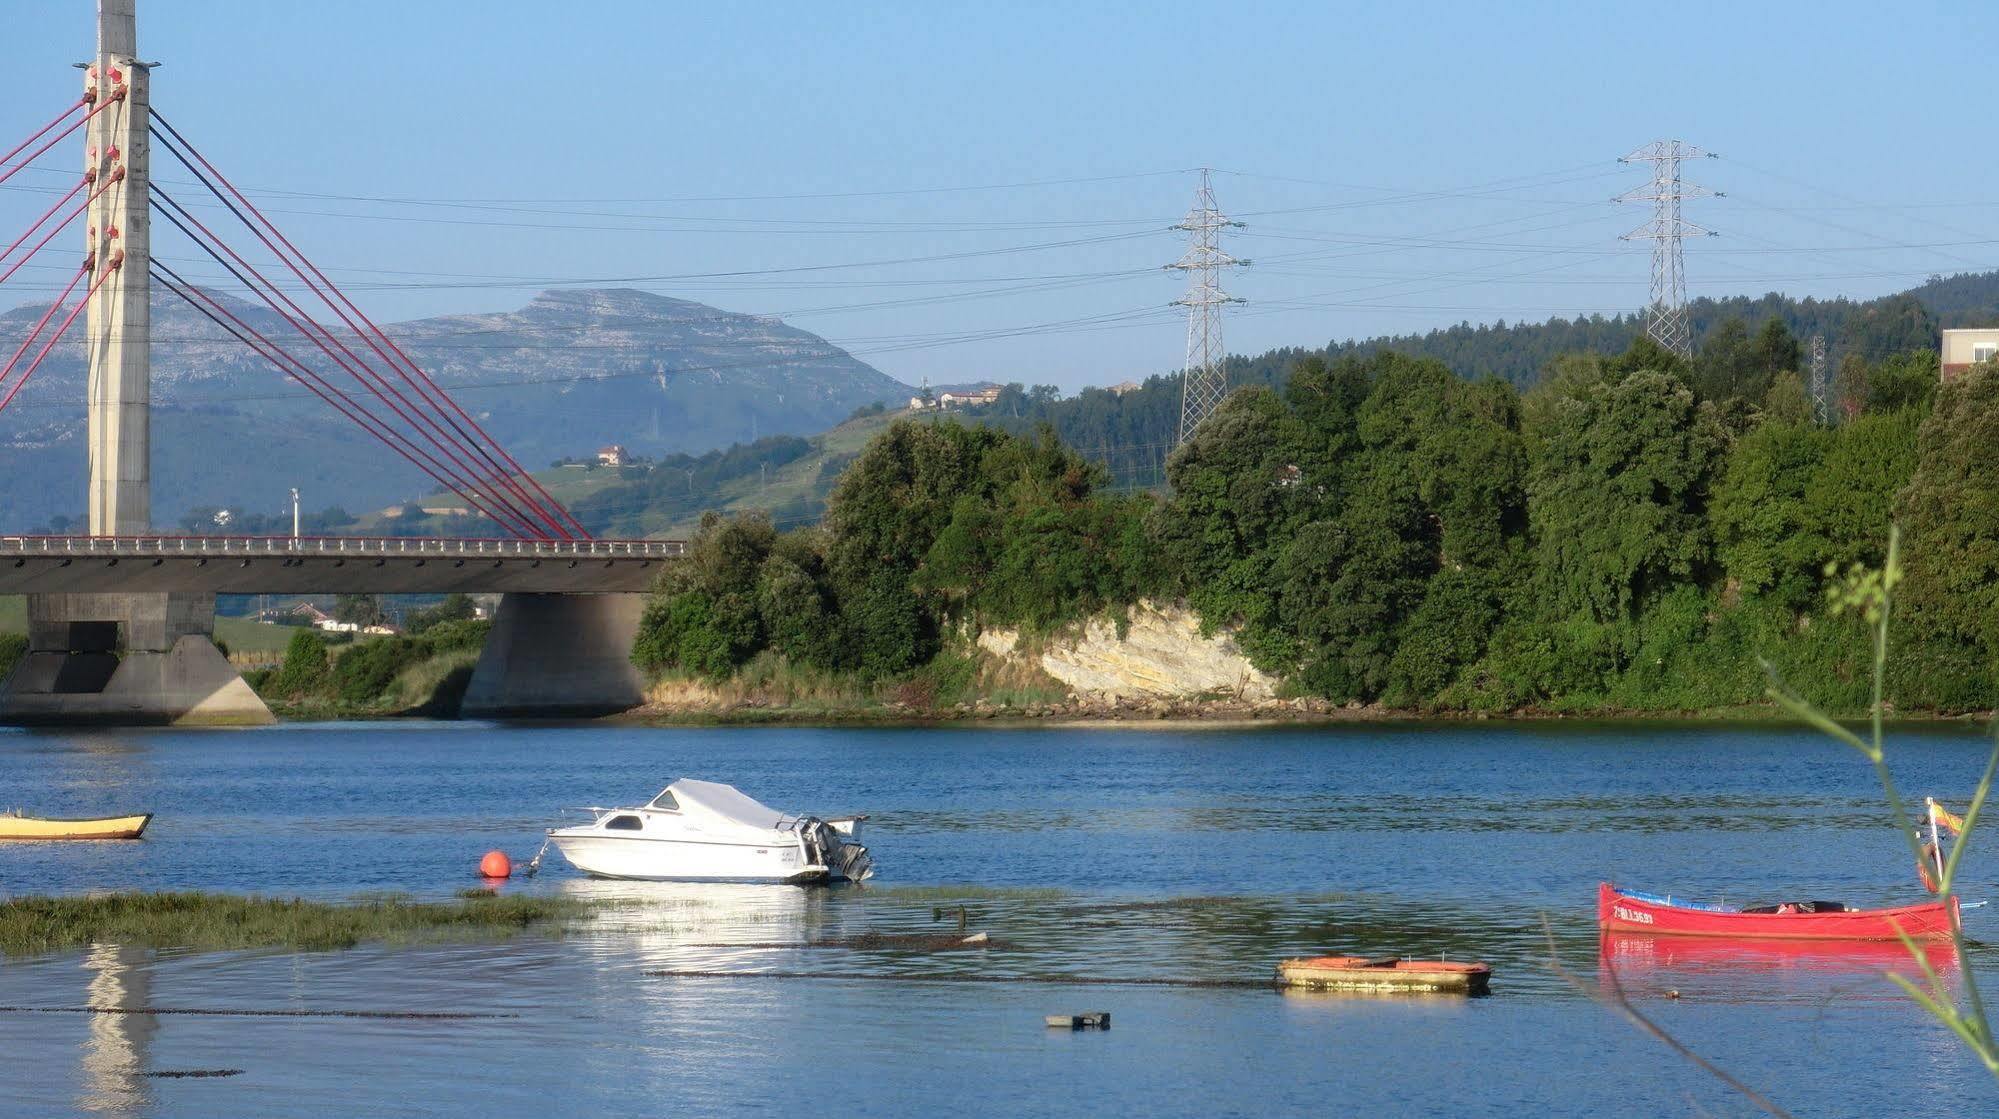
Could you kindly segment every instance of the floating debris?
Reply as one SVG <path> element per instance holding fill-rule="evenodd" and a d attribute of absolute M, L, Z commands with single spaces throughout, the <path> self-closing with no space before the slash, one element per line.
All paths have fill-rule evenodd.
<path fill-rule="evenodd" d="M 198 1069 L 194 1070 L 159 1070 L 146 1072 L 140 1075 L 151 1078 L 172 1079 L 191 1079 L 233 1077 L 244 1073 L 243 1069 Z"/>
<path fill-rule="evenodd" d="M 1106 1012 L 1087 1012 L 1079 1014 L 1047 1015 L 1044 1020 L 1047 1027 L 1075 1030 L 1110 1028 L 1110 1014 Z"/>

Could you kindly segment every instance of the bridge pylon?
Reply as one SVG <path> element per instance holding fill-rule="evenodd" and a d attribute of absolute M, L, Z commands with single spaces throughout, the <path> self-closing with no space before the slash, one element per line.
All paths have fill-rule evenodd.
<path fill-rule="evenodd" d="M 86 307 L 88 519 L 92 537 L 131 537 L 150 532 L 149 67 L 137 54 L 135 0 L 99 0 L 96 55 L 84 68 L 86 96 L 103 107 L 86 128 L 85 172 L 102 187 L 86 213 L 86 258 L 97 278 Z M 214 594 L 54 593 L 28 595 L 30 650 L 0 687 L 0 723 L 253 724 L 274 722 L 271 712 L 213 644 Z"/>

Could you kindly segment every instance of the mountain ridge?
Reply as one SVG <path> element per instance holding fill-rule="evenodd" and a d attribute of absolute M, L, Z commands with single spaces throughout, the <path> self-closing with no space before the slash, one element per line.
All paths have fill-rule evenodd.
<path fill-rule="evenodd" d="M 767 435 L 824 431 L 867 403 L 904 400 L 911 389 L 822 338 L 770 316 L 748 314 L 634 289 L 578 288 L 543 291 L 513 310 L 437 316 L 382 325 L 382 329 L 526 467 L 616 442 L 641 455 L 707 451 Z M 244 443 L 243 461 L 263 464 L 275 488 L 307 483 L 329 503 L 358 511 L 430 492 L 433 483 L 163 287 L 153 293 L 155 523 L 168 524 L 191 506 L 243 504 L 256 496 L 218 467 L 218 441 Z M 80 342 L 59 345 L 0 421 L 0 454 L 9 463 L 10 485 L 0 492 L 0 528 L 20 528 L 83 508 L 84 359 Z M 274 339 L 336 385 L 355 390 L 354 383 L 275 311 L 210 291 L 248 325 Z M 0 346 L 23 336 L 47 304 L 0 312 Z M 370 351 L 330 315 L 320 316 L 356 354 Z"/>

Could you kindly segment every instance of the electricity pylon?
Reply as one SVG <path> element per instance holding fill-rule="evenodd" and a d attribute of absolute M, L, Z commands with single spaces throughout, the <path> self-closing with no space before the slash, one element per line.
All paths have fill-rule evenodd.
<path fill-rule="evenodd" d="M 1620 163 L 1651 163 L 1655 169 L 1651 183 L 1614 198 L 1618 202 L 1652 202 L 1654 209 L 1653 218 L 1621 238 L 1625 240 L 1649 240 L 1653 242 L 1651 300 L 1647 310 L 1647 333 L 1662 346 L 1684 358 L 1692 356 L 1692 337 L 1685 310 L 1686 303 L 1682 242 L 1687 236 L 1715 236 L 1714 232 L 1686 220 L 1681 213 L 1684 199 L 1722 196 L 1718 193 L 1682 180 L 1680 166 L 1683 159 L 1714 158 L 1712 154 L 1678 140 L 1661 140 L 1647 145 L 1619 159 Z"/>
<path fill-rule="evenodd" d="M 1822 334 L 1811 337 L 1809 350 L 1810 370 L 1810 391 L 1814 421 L 1820 426 L 1827 426 L 1830 421 L 1830 391 L 1825 340 Z"/>
<path fill-rule="evenodd" d="M 1176 444 L 1186 441 L 1198 426 L 1225 398 L 1228 392 L 1221 319 L 1221 306 L 1245 301 L 1225 294 L 1220 285 L 1221 270 L 1251 263 L 1231 257 L 1220 248 L 1220 232 L 1228 227 L 1241 228 L 1243 223 L 1230 220 L 1218 209 L 1211 186 L 1209 169 L 1202 168 L 1195 203 L 1184 221 L 1173 228 L 1191 233 L 1189 248 L 1179 261 L 1165 267 L 1189 273 L 1188 293 L 1174 304 L 1189 308 L 1182 414 Z"/>

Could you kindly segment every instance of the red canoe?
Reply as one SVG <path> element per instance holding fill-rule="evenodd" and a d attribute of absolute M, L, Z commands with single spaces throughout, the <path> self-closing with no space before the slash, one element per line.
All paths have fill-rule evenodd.
<path fill-rule="evenodd" d="M 1892 941 L 1904 936 L 1920 941 L 1949 938 L 1956 921 L 1955 898 L 1949 904 L 1933 901 L 1893 908 L 1866 910 L 1849 909 L 1838 903 L 1805 901 L 1737 910 L 1618 889 L 1607 882 L 1599 885 L 1599 923 L 1605 931 L 1667 935 L 1801 940 Z"/>

